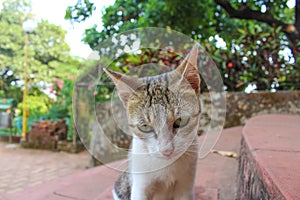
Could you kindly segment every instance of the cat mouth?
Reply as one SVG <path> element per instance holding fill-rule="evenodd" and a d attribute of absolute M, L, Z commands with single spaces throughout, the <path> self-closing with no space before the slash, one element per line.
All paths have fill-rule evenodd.
<path fill-rule="evenodd" d="M 161 155 L 162 158 L 166 160 L 169 160 L 173 158 L 175 156 L 170 155 L 166 156 L 165 155 Z"/>
<path fill-rule="evenodd" d="M 150 156 L 156 158 L 164 160 L 169 160 L 173 157 L 175 156 L 173 155 L 174 153 L 170 155 L 166 156 L 159 152 L 154 152 L 156 153 L 150 153 Z"/>
<path fill-rule="evenodd" d="M 152 156 L 156 156 L 154 157 L 158 158 L 162 160 L 170 160 L 177 159 L 178 156 L 179 155 L 174 152 L 172 154 L 168 155 L 163 155 L 162 153 L 158 152 L 154 155 Z"/>

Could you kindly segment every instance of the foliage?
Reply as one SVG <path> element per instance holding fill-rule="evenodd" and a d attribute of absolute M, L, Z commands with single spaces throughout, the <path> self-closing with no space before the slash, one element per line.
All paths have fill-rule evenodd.
<path fill-rule="evenodd" d="M 79 60 L 70 56 L 69 53 L 70 48 L 65 41 L 65 37 L 66 31 L 59 26 L 50 23 L 42 19 L 37 25 L 33 32 L 29 33 L 28 56 L 28 75 L 30 79 L 29 81 L 31 85 L 41 81 L 46 82 L 50 82 L 55 77 L 63 78 L 77 73 L 80 62 Z M 9 87 L 17 81 L 15 80 L 22 80 L 24 71 L 24 56 L 25 32 L 22 28 L 22 24 L 28 19 L 33 19 L 32 13 L 28 12 L 30 9 L 30 4 L 25 0 L 4 0 L 2 9 L 0 11 L 0 69 L 2 75 L 7 76 L 4 72 L 8 70 L 11 75 L 9 76 L 15 78 L 11 79 L 6 79 L 6 83 L 1 85 L 1 89 L 5 92 L 9 91 Z"/>
<path fill-rule="evenodd" d="M 14 107 L 15 107 L 17 102 L 20 102 L 22 99 L 22 92 L 20 86 L 17 85 L 17 81 L 19 80 L 12 72 L 9 68 L 4 68 L 0 69 L 0 98 L 13 98 L 14 100 L 13 108 Z"/>
<path fill-rule="evenodd" d="M 114 5 L 107 7 L 102 18 L 104 29 L 100 32 L 97 31 L 97 27 L 96 25 L 86 30 L 83 41 L 89 44 L 91 48 L 95 48 L 99 43 L 99 41 L 102 41 L 116 33 L 120 33 L 134 28 L 154 26 L 157 27 L 164 27 L 168 26 L 176 30 L 192 36 L 199 39 L 200 38 L 207 37 L 216 31 L 211 27 L 214 23 L 213 9 L 213 1 L 208 1 L 205 5 L 199 1 L 187 0 L 189 1 L 178 1 L 174 2 L 166 0 L 165 1 L 149 0 L 141 0 L 137 1 L 133 0 L 116 0 Z M 66 15 L 66 19 L 71 19 L 77 21 L 80 19 L 80 12 L 75 12 L 77 4 L 82 4 L 80 0 L 72 9 L 72 15 Z M 88 13 L 85 13 L 80 21 L 86 19 L 86 15 L 91 15 L 92 11 Z M 203 26 L 200 24 L 198 19 L 202 19 Z M 69 6 L 67 13 L 70 11 Z"/>
<path fill-rule="evenodd" d="M 43 118 L 48 111 L 50 107 L 53 102 L 53 100 L 38 88 L 36 87 L 34 87 L 30 89 L 26 100 L 26 110 L 27 108 L 29 113 L 28 113 L 31 118 L 37 118 L 35 119 Z M 24 103 L 20 102 L 17 107 L 21 112 L 19 113 L 22 114 L 23 112 L 23 104 Z"/>
<path fill-rule="evenodd" d="M 104 28 L 99 32 L 96 25 L 86 30 L 84 40 L 90 47 L 95 49 L 100 42 L 116 34 L 133 28 L 150 26 L 170 28 L 186 34 L 200 42 L 215 61 L 221 72 L 228 91 L 242 91 L 250 85 L 255 85 L 258 90 L 300 89 L 300 81 L 299 64 L 295 62 L 298 54 L 295 54 L 297 46 L 293 41 L 299 41 L 292 38 L 287 28 L 292 27 L 296 28 L 295 9 L 287 7 L 287 0 L 273 1 L 248 1 L 244 2 L 232 0 L 209 0 L 204 3 L 200 1 L 162 0 L 163 1 L 153 0 L 131 0 L 127 1 L 123 0 L 116 0 L 114 4 L 106 8 L 103 12 L 102 20 Z M 93 13 L 94 5 L 89 1 L 93 9 L 89 12 L 85 12 L 85 17 L 79 18 L 80 13 L 73 7 L 72 15 L 66 15 L 67 19 L 83 21 Z M 119 58 L 124 60 L 119 62 L 125 65 L 129 68 L 139 62 L 136 55 Z M 224 41 L 226 46 L 220 46 L 221 37 Z M 290 49 L 293 53 L 284 53 Z M 106 90 L 99 94 L 106 94 Z M 241 15 L 244 13 L 249 13 L 249 15 Z"/>
<path fill-rule="evenodd" d="M 261 22 L 265 25 L 272 27 L 280 28 L 280 32 L 285 34 L 285 40 L 289 42 L 289 46 L 294 54 L 295 60 L 299 55 L 300 51 L 299 40 L 300 42 L 300 37 L 298 33 L 300 30 L 300 9 L 300 5 L 298 1 L 295 1 L 295 8 L 290 8 L 287 4 L 293 2 L 289 0 L 271 1 L 267 0 L 263 1 L 254 1 L 240 2 L 228 0 L 213 0 L 217 5 L 226 11 L 230 18 L 240 19 L 247 20 L 254 20 L 257 22 Z"/>
<path fill-rule="evenodd" d="M 175 30 L 183 33 L 203 42 L 213 35 L 221 35 L 224 40 L 229 42 L 233 39 L 238 36 L 237 28 L 245 25 L 248 22 L 230 18 L 221 6 L 216 3 L 217 1 L 210 0 L 205 2 L 189 0 L 185 1 L 177 0 L 164 0 L 160 1 L 156 0 L 116 0 L 114 4 L 106 8 L 103 12 L 102 22 L 104 27 L 102 31 L 98 33 L 96 25 L 86 30 L 85 36 L 83 40 L 93 48 L 102 41 L 117 33 L 123 32 L 133 28 L 142 27 L 169 27 Z M 290 24 L 294 19 L 294 10 L 287 7 L 287 0 L 275 1 L 250 1 L 246 3 L 242 3 L 239 1 L 233 1 L 233 7 L 238 8 L 242 8 L 246 5 L 253 9 L 260 11 L 262 7 L 266 7 L 266 11 L 275 17 L 283 20 Z M 78 1 L 76 5 L 68 8 L 66 13 L 70 12 L 72 13 L 65 16 L 68 19 L 74 20 L 78 22 L 83 21 L 94 12 L 86 12 L 80 19 L 81 12 L 79 12 L 78 5 L 80 5 L 80 11 L 83 11 L 84 4 L 83 1 Z M 84 3 L 87 3 L 95 9 L 94 5 L 90 1 L 85 0 Z M 268 26 L 261 23 L 260 26 Z"/>
<path fill-rule="evenodd" d="M 27 72 L 28 76 L 27 93 L 27 98 L 26 105 L 29 110 L 29 120 L 36 119 L 53 117 L 53 120 L 61 117 L 70 116 L 68 108 L 59 106 L 57 109 L 55 106 L 55 102 L 41 90 L 46 89 L 48 83 L 55 78 L 64 79 L 72 75 L 76 75 L 82 62 L 80 59 L 71 57 L 69 53 L 70 49 L 65 40 L 66 31 L 59 26 L 52 24 L 42 19 L 28 36 L 29 40 L 28 45 L 28 55 Z M 23 85 L 25 54 L 24 48 L 25 44 L 25 32 L 22 27 L 23 23 L 30 18 L 34 20 L 34 16 L 30 12 L 30 3 L 26 0 L 3 0 L 0 12 L 0 97 L 9 98 L 13 98 L 15 103 L 14 107 L 17 107 L 22 112 Z M 66 105 L 72 105 L 69 101 Z"/>
<path fill-rule="evenodd" d="M 71 18 L 76 21 L 79 22 L 84 20 L 88 18 L 92 13 L 95 8 L 93 3 L 88 1 L 89 0 L 86 0 L 82 1 L 78 1 L 76 5 L 74 6 L 68 6 L 68 7 L 66 11 L 65 18 Z"/>
<path fill-rule="evenodd" d="M 72 104 L 72 100 L 74 81 L 74 76 L 71 76 L 67 79 L 63 80 L 56 78 L 54 78 L 52 85 L 52 91 L 51 91 L 56 97 L 56 101 L 52 105 L 45 117 L 46 118 L 53 120 L 62 119 L 68 119 L 68 134 L 70 139 L 73 132 L 73 115 Z"/>
<path fill-rule="evenodd" d="M 46 119 L 56 120 L 59 119 L 63 119 L 69 117 L 67 108 L 63 107 L 65 106 L 57 105 L 56 104 L 54 105 L 50 108 L 48 112 L 45 116 Z"/>
<path fill-rule="evenodd" d="M 300 70 L 298 66 L 293 64 L 293 58 L 283 54 L 284 48 L 285 46 L 281 44 L 283 35 L 280 32 L 280 30 L 275 28 L 271 31 L 263 29 L 255 24 L 247 29 L 237 29 L 241 33 L 240 37 L 231 43 L 229 47 L 230 51 L 219 49 L 212 45 L 206 45 L 207 51 L 210 52 L 215 62 L 223 75 L 223 79 L 228 91 L 238 91 L 245 90 L 248 85 L 255 85 L 260 90 L 269 90 L 273 91 L 280 90 L 284 90 L 300 88 L 300 77 L 296 73 Z"/>
<path fill-rule="evenodd" d="M 57 71 L 63 64 L 68 63 L 70 59 L 68 54 L 69 52 L 69 47 L 64 40 L 66 32 L 58 26 L 50 23 L 46 21 L 42 20 L 38 25 L 35 31 L 30 35 L 29 64 L 29 70 L 30 68 L 29 74 L 34 74 L 34 78 L 38 81 L 38 80 L 51 81 L 53 77 L 57 77 Z"/>
<path fill-rule="evenodd" d="M 72 133 L 73 121 L 69 119 L 72 118 L 72 91 L 74 82 L 73 77 L 71 77 L 63 81 L 55 77 L 51 86 L 52 90 L 52 94 L 56 97 L 55 99 L 51 98 L 37 87 L 30 88 L 29 93 L 27 96 L 26 107 L 28 110 L 28 126 L 31 127 L 31 125 L 37 121 L 42 120 L 48 119 L 52 121 L 56 121 L 60 119 L 66 119 L 68 123 L 69 129 L 69 135 L 73 134 Z M 19 111 L 18 115 L 22 116 L 23 110 L 23 104 L 24 103 L 20 102 L 17 107 Z M 21 128 L 20 124 L 18 128 Z"/>
<path fill-rule="evenodd" d="M 53 79 L 53 82 L 51 86 L 51 93 L 55 95 L 56 99 L 55 103 L 54 103 L 50 109 L 48 114 L 47 117 L 53 119 L 61 119 L 69 117 L 71 117 L 72 113 L 72 97 L 73 89 L 74 79 L 75 78 L 71 77 L 70 78 L 63 80 L 56 78 Z"/>

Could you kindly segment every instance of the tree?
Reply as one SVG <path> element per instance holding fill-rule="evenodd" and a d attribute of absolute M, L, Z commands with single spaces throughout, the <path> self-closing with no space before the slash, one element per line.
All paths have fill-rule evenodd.
<path fill-rule="evenodd" d="M 256 85 L 258 90 L 290 89 L 300 89 L 300 83 L 299 66 L 295 61 L 298 55 L 298 50 L 299 36 L 296 28 L 299 6 L 296 0 L 296 9 L 287 7 L 287 0 L 274 1 L 270 0 L 241 1 L 227 0 L 209 0 L 205 2 L 190 0 L 183 1 L 179 0 L 116 0 L 114 4 L 104 9 L 102 20 L 104 28 L 99 32 L 96 25 L 86 30 L 84 40 L 90 47 L 95 49 L 100 42 L 116 34 L 132 28 L 153 26 L 158 27 L 167 27 L 186 34 L 199 41 L 213 58 L 222 73 L 227 90 L 232 91 L 238 91 L 243 90 L 252 84 Z M 76 21 L 83 21 L 91 15 L 95 10 L 93 4 L 90 0 L 79 1 L 75 6 L 68 7 L 65 18 Z M 220 42 L 221 38 L 225 41 L 227 47 L 222 47 L 218 46 Z M 286 53 L 288 48 L 292 49 L 293 55 Z M 294 26 L 295 32 L 289 29 Z M 85 6 L 88 5 L 89 9 Z"/>
<path fill-rule="evenodd" d="M 14 74 L 7 68 L 4 68 L 0 69 L 0 97 L 5 98 L 12 98 L 15 100 L 14 105 L 15 106 L 18 101 L 19 103 L 22 99 L 22 92 L 20 91 L 20 87 L 17 86 L 17 84 L 18 78 L 14 76 Z"/>
<path fill-rule="evenodd" d="M 231 3 L 227 0 L 214 0 L 216 4 L 220 6 L 228 13 L 230 18 L 233 18 L 249 20 L 255 20 L 259 22 L 262 22 L 272 27 L 276 27 L 280 28 L 280 31 L 284 33 L 288 39 L 292 51 L 297 58 L 300 52 L 300 44 L 299 46 L 300 38 L 300 5 L 298 0 L 295 0 L 296 3 L 295 8 L 289 10 L 287 4 L 288 0 L 274 1 L 270 0 L 258 1 L 253 1 L 238 3 Z M 290 15 L 294 9 L 294 16 Z"/>
<path fill-rule="evenodd" d="M 299 15 L 297 9 L 293 12 L 294 9 L 290 9 L 287 5 L 288 0 L 272 1 L 267 0 L 261 1 L 242 1 L 246 3 L 239 3 L 234 0 L 232 4 L 227 0 L 209 0 L 204 3 L 200 0 L 196 1 L 192 0 L 183 1 L 179 0 L 164 0 L 160 1 L 154 0 L 128 0 L 116 0 L 114 5 L 105 8 L 102 20 L 104 28 L 100 33 L 97 30 L 97 26 L 92 27 L 86 31 L 84 41 L 93 46 L 97 39 L 103 40 L 115 33 L 119 33 L 133 28 L 150 26 L 163 27 L 169 26 L 173 29 L 199 39 L 206 39 L 211 36 L 222 33 L 222 31 L 227 31 L 223 36 L 224 40 L 231 39 L 237 35 L 234 31 L 238 27 L 244 24 L 243 21 L 237 20 L 229 19 L 222 9 L 223 7 L 229 14 L 230 18 L 245 19 L 249 20 L 253 19 L 267 24 L 272 27 L 276 24 L 276 27 L 282 27 L 282 31 L 288 34 L 288 38 L 296 44 L 294 38 L 300 37 L 296 35 L 296 26 L 299 22 L 292 23 L 294 17 Z M 95 8 L 92 2 L 88 0 L 80 1 L 74 6 L 68 6 L 65 18 L 73 20 L 77 22 L 83 21 L 93 14 Z M 231 28 L 231 34 L 227 34 Z M 299 7 L 297 2 L 296 8 Z M 264 8 L 264 12 L 260 11 Z M 238 7 L 241 9 L 234 9 Z"/>
<path fill-rule="evenodd" d="M 98 32 L 96 25 L 86 30 L 83 41 L 89 44 L 91 48 L 95 48 L 99 43 L 99 41 L 102 41 L 116 33 L 120 33 L 130 29 L 141 27 L 149 27 L 153 26 L 158 27 L 164 27 L 168 26 L 173 29 L 197 38 L 206 38 L 211 34 L 216 33 L 212 27 L 214 23 L 213 17 L 214 9 L 212 1 L 208 1 L 206 5 L 198 1 L 191 0 L 183 1 L 175 1 L 165 0 L 161 1 L 155 0 L 116 0 L 115 4 L 106 8 L 103 15 L 102 20 L 104 28 L 101 32 Z M 73 20 L 77 22 L 83 21 L 89 17 L 94 12 L 93 5 L 89 0 L 83 0 L 85 1 L 80 1 L 74 6 L 69 6 L 67 9 L 65 18 Z M 198 23 L 201 18 L 202 23 Z"/>
<path fill-rule="evenodd" d="M 63 78 L 76 74 L 80 65 L 80 60 L 71 57 L 69 53 L 70 49 L 65 40 L 66 31 L 59 26 L 50 23 L 42 19 L 38 24 L 36 28 L 29 34 L 28 65 L 29 83 L 32 85 L 40 82 L 49 83 L 53 80 L 54 77 Z M 0 82 L 0 89 L 4 92 L 3 96 L 13 96 L 17 87 L 20 94 L 21 86 L 19 80 L 23 80 L 24 66 L 24 39 L 25 33 L 21 25 L 28 19 L 32 19 L 35 17 L 29 12 L 30 8 L 30 4 L 25 0 L 4 0 L 2 9 L 0 11 L 0 74 L 2 78 Z"/>
<path fill-rule="evenodd" d="M 70 49 L 66 42 L 64 41 L 66 32 L 65 30 L 58 26 L 50 23 L 44 20 L 40 21 L 37 27 L 32 34 L 30 34 L 29 64 L 30 74 L 34 74 L 36 81 L 42 80 L 47 82 L 52 81 L 53 77 L 61 77 L 61 75 L 57 74 L 57 70 L 64 65 L 68 65 L 72 59 L 69 53 Z"/>

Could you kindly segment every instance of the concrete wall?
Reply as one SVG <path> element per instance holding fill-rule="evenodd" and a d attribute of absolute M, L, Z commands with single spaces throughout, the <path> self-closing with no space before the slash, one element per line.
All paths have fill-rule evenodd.
<path fill-rule="evenodd" d="M 246 120 L 256 115 L 276 113 L 295 114 L 300 114 L 300 91 L 281 91 L 276 93 L 264 92 L 260 92 L 248 94 L 242 93 L 226 93 L 226 115 L 224 128 L 227 128 L 245 124 Z M 123 107 L 122 109 L 122 104 L 108 102 L 97 105 L 96 110 L 96 114 L 105 135 L 112 143 L 122 148 L 129 148 L 131 140 L 131 136 L 126 134 L 118 128 L 120 124 L 124 126 L 125 117 Z M 202 106 L 202 110 L 199 129 L 199 134 L 206 132 L 209 124 L 219 124 L 223 122 L 222 115 L 225 111 L 220 105 L 214 105 L 217 111 L 213 113 L 212 110 L 211 96 L 208 94 L 202 94 L 200 98 Z M 94 131 L 90 147 L 93 154 L 97 157 L 107 155 L 105 159 L 106 161 L 111 159 L 111 161 L 119 159 L 116 151 L 115 154 L 112 149 L 108 149 L 107 142 L 102 142 L 101 137 L 104 137 L 99 133 L 99 125 L 95 124 Z M 95 162 L 91 161 L 91 166 L 93 166 Z M 115 114 L 120 116 L 113 117 Z"/>
<path fill-rule="evenodd" d="M 248 94 L 240 93 L 228 93 L 226 96 L 226 105 L 227 109 L 226 113 L 225 128 L 241 125 L 244 125 L 247 119 L 257 115 L 268 114 L 300 114 L 300 91 L 282 91 L 274 93 L 266 92 L 261 92 Z"/>

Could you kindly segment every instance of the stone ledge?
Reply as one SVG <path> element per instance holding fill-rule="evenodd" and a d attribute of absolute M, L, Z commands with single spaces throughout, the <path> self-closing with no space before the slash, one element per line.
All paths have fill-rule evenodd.
<path fill-rule="evenodd" d="M 100 166 L 84 171 L 41 184 L 20 192 L 1 198 L 1 192 L 0 195 L 0 199 L 7 200 L 62 200 L 67 199 L 98 200 L 112 200 L 111 195 L 112 187 L 120 172 L 112 169 L 114 165 L 119 166 L 124 161 L 119 161 L 109 164 L 110 168 L 107 166 Z M 198 161 L 196 183 L 195 200 L 227 200 L 235 199 L 236 191 L 236 178 L 238 163 L 236 159 L 225 157 L 215 154 L 210 154 L 203 159 Z M 220 150 L 237 152 L 240 147 L 240 142 L 242 127 L 235 127 L 223 130 L 223 131 L 215 148 Z M 199 140 L 203 140 L 204 138 L 200 136 Z"/>
<path fill-rule="evenodd" d="M 243 137 L 241 150 L 241 154 L 239 162 L 239 173 L 238 171 L 239 182 L 238 195 L 239 199 L 286 199 L 290 200 L 295 199 L 300 199 L 300 131 L 300 116 L 296 115 L 265 115 L 255 117 L 249 120 L 243 130 Z"/>
<path fill-rule="evenodd" d="M 226 115 L 224 128 L 227 128 L 244 125 L 247 120 L 257 115 L 276 114 L 296 114 L 300 115 L 300 91 L 279 91 L 274 93 L 270 92 L 260 92 L 248 94 L 237 92 L 232 92 L 226 93 Z M 111 162 L 119 159 L 118 154 L 112 147 L 105 142 L 107 138 L 114 144 L 122 148 L 128 148 L 131 142 L 131 137 L 123 132 L 119 127 L 127 127 L 125 120 L 116 121 L 115 119 L 122 119 L 124 111 L 121 102 L 107 102 L 105 103 L 101 103 L 96 106 L 97 123 L 86 125 L 80 125 L 84 127 L 83 133 L 86 132 L 92 131 L 93 135 L 90 139 L 90 149 L 94 156 L 98 158 L 105 158 L 105 160 Z M 207 132 L 214 123 L 222 123 L 224 111 L 220 105 L 212 105 L 211 97 L 209 93 L 200 94 L 201 108 L 201 114 L 199 128 L 199 135 Z M 100 164 L 96 159 L 91 159 L 90 168 Z M 99 128 L 99 124 L 101 124 L 101 129 Z M 218 98 L 217 94 L 214 98 Z M 92 127 L 89 131 L 88 127 Z"/>

